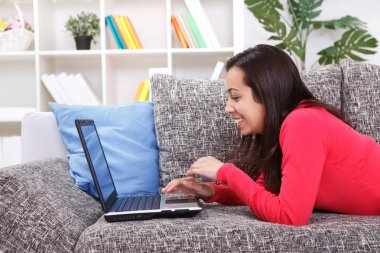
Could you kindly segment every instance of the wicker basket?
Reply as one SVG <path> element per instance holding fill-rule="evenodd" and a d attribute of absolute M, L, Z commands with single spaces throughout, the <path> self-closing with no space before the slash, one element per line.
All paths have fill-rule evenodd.
<path fill-rule="evenodd" d="M 25 25 L 23 17 L 21 10 L 18 5 L 14 2 L 14 7 L 15 7 L 17 11 L 19 16 L 20 22 L 23 28 L 19 29 L 9 30 L 4 32 L 0 32 L 0 51 L 23 51 L 27 50 L 30 46 L 34 39 L 34 34 L 26 29 L 25 30 Z"/>

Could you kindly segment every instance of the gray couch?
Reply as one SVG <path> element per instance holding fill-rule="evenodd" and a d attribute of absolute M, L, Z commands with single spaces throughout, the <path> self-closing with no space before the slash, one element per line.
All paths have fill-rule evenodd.
<path fill-rule="evenodd" d="M 193 218 L 163 219 L 109 223 L 105 221 L 98 202 L 75 187 L 69 174 L 68 160 L 60 158 L 52 158 L 25 163 L 0 170 L 0 252 L 181 252 L 380 252 L 380 216 L 355 216 L 316 211 L 312 214 L 309 225 L 298 227 L 267 223 L 257 219 L 253 213 L 245 206 L 224 206 L 217 204 L 204 204 L 204 210 Z M 157 139 L 160 152 L 161 180 L 164 185 L 173 178 L 182 176 L 190 163 L 201 155 L 213 155 L 221 158 L 239 144 L 236 130 L 223 114 L 223 106 L 225 102 L 225 94 L 222 81 L 189 80 L 170 76 L 158 75 L 152 79 L 152 98 L 155 105 L 155 115 Z M 380 143 L 380 67 L 368 64 L 361 64 L 350 61 L 344 61 L 339 65 L 331 65 L 307 72 L 302 74 L 304 80 L 316 96 L 341 108 L 350 116 L 356 129 L 373 137 Z"/>

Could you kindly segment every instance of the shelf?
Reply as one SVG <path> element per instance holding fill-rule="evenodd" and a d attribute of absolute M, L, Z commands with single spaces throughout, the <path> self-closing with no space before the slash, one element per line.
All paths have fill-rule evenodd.
<path fill-rule="evenodd" d="M 65 50 L 55 51 L 51 50 L 49 51 L 40 51 L 39 54 L 40 56 L 49 57 L 55 57 L 59 56 L 60 57 L 74 57 L 93 56 L 100 56 L 102 52 L 101 50 Z"/>
<path fill-rule="evenodd" d="M 0 52 L 0 61 L 8 61 L 19 60 L 23 60 L 34 59 L 34 58 L 36 54 L 34 51 L 20 51 L 16 52 Z"/>
<path fill-rule="evenodd" d="M 171 52 L 175 54 L 209 54 L 228 53 L 232 53 L 236 50 L 232 47 L 228 47 L 224 48 L 177 48 L 171 49 Z"/>
<path fill-rule="evenodd" d="M 109 49 L 104 52 L 108 55 L 151 55 L 162 54 L 166 54 L 168 51 L 165 49 L 139 49 L 131 50 L 125 49 L 127 50 L 113 49 Z"/>
<path fill-rule="evenodd" d="M 29 50 L 21 52 L 0 52 L 0 74 L 1 78 L 0 87 L 0 122 L 20 121 L 24 113 L 31 111 L 49 111 L 48 102 L 54 101 L 41 79 L 42 74 L 53 74 L 58 75 L 63 72 L 70 74 L 80 73 L 87 81 L 103 104 L 118 104 L 132 101 L 134 97 L 140 82 L 149 78 L 151 68 L 166 69 L 168 73 L 189 78 L 210 78 L 217 61 L 226 62 L 228 58 L 241 51 L 244 39 L 242 33 L 244 25 L 244 19 L 243 10 L 245 6 L 243 0 L 200 0 L 201 4 L 220 43 L 220 48 L 182 48 L 176 36 L 171 23 L 170 15 L 179 15 L 188 11 L 184 0 L 31 0 L 15 0 L 20 3 L 20 7 L 26 20 L 30 23 L 34 29 L 35 38 Z M 91 50 L 75 50 L 75 43 L 72 35 L 66 32 L 64 26 L 70 15 L 75 15 L 83 11 L 96 13 L 101 21 L 101 32 L 96 44 L 91 44 Z M 108 26 L 104 23 L 107 15 L 124 15 L 129 17 L 141 42 L 143 49 L 133 50 L 122 50 L 118 48 Z M 4 0 L 0 0 L 0 18 L 17 15 L 15 8 L 10 4 L 4 4 Z M 0 127 L 0 135 L 5 133 Z"/>
<path fill-rule="evenodd" d="M 20 122 L 23 117 L 26 113 L 32 112 L 36 112 L 37 110 L 36 108 L 32 107 L 14 107 L 4 108 L 0 107 L 0 123 L 11 122 Z"/>

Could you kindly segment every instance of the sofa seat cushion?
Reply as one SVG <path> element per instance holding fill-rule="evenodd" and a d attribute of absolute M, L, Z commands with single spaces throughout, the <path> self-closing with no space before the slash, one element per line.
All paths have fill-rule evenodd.
<path fill-rule="evenodd" d="M 69 174 L 69 167 L 67 161 L 63 159 L 47 159 L 49 160 L 31 162 L 6 168 L 0 169 L 0 252 L 72 252 L 79 237 L 84 229 L 95 222 L 102 214 L 98 203 L 91 197 L 75 187 Z"/>
<path fill-rule="evenodd" d="M 342 66 L 344 79 L 342 100 L 344 112 L 348 115 L 352 122 L 353 127 L 360 132 L 376 139 L 379 144 L 380 142 L 380 66 L 364 63 L 360 63 L 350 60 L 344 60 L 341 64 Z"/>
<path fill-rule="evenodd" d="M 371 251 L 375 252 L 380 249 L 380 217 L 351 216 L 327 213 L 314 212 L 311 218 L 310 225 L 299 227 L 267 223 L 259 220 L 244 206 L 224 206 L 216 204 L 206 206 L 204 210 L 193 218 L 161 219 L 107 223 L 102 216 L 96 223 L 85 230 L 79 239 L 75 249 L 78 252 L 291 252 L 324 252 L 328 251 L 339 252 Z"/>

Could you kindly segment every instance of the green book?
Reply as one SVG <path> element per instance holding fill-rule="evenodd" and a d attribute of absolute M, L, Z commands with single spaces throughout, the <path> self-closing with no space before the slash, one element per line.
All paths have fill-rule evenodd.
<path fill-rule="evenodd" d="M 199 46 L 199 48 L 206 48 L 206 45 L 202 36 L 198 28 L 198 27 L 195 22 L 193 17 L 190 12 L 189 12 L 185 14 L 185 17 L 190 27 L 191 31 L 192 31 L 197 42 Z"/>

